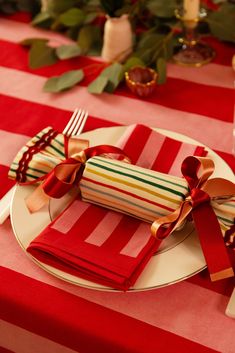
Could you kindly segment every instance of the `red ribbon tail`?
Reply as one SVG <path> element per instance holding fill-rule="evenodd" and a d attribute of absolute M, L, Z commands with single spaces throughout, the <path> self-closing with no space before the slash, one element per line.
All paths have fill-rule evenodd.
<path fill-rule="evenodd" d="M 197 230 L 201 245 L 208 268 L 210 275 L 212 281 L 216 281 L 225 278 L 234 276 L 234 274 L 226 247 L 225 246 L 223 237 L 218 220 L 210 204 L 211 203 L 204 203 L 197 207 L 192 210 L 192 215 L 194 220 L 195 226 Z"/>

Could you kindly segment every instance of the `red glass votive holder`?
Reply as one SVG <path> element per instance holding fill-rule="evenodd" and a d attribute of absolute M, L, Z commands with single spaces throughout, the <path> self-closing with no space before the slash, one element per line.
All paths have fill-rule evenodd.
<path fill-rule="evenodd" d="M 153 92 L 157 85 L 157 72 L 150 68 L 144 67 L 134 67 L 129 70 L 130 71 L 125 72 L 125 78 L 126 84 L 131 91 L 135 94 L 141 97 L 146 97 L 153 93 Z"/>

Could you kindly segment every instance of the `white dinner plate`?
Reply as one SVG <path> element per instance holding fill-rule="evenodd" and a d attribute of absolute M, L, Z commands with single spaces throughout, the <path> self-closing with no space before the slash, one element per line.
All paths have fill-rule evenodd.
<path fill-rule="evenodd" d="M 176 232 L 163 241 L 159 251 L 152 257 L 134 285 L 130 290 L 134 291 L 141 290 L 146 290 L 161 287 L 175 283 L 185 279 L 203 270 L 206 266 L 205 261 L 197 235 L 192 224 L 188 222 L 183 229 Z M 17 186 L 12 200 L 11 209 L 11 220 L 14 233 L 24 252 L 30 243 L 51 221 L 66 206 L 72 195 L 66 195 L 63 199 L 50 201 L 50 205 L 33 214 L 29 213 L 24 201 L 27 195 L 31 193 L 35 186 Z M 79 136 L 90 141 L 90 146 L 102 144 L 115 144 L 124 132 L 127 127 L 112 127 L 108 128 L 103 128 L 84 133 Z M 51 274 L 71 283 L 81 286 L 87 287 L 98 290 L 114 290 L 105 286 L 74 276 L 45 264 L 37 260 L 26 252 L 29 257 L 38 265 Z M 224 160 L 207 147 L 209 157 L 213 159 L 216 167 L 213 176 L 222 177 L 234 181 L 234 174 Z M 184 135 L 166 130 L 156 129 L 157 131 L 180 141 L 198 145 L 202 144 Z"/>

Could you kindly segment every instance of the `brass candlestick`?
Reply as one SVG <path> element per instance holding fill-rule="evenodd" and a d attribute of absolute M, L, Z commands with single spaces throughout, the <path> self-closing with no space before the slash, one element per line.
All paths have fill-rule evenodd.
<path fill-rule="evenodd" d="M 199 67 L 210 62 L 214 58 L 215 54 L 215 50 L 207 44 L 201 41 L 197 32 L 198 22 L 204 18 L 205 18 L 207 14 L 205 10 L 201 9 L 199 13 L 197 18 L 190 20 L 184 18 L 184 9 L 177 9 L 175 12 L 177 18 L 182 21 L 183 25 L 183 37 L 179 38 L 179 44 L 176 48 L 173 58 L 176 63 L 181 65 Z"/>

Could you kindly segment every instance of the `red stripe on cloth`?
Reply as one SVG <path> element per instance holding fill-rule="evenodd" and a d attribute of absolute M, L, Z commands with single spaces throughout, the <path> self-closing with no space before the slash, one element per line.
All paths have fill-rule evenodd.
<path fill-rule="evenodd" d="M 219 154 L 227 163 L 233 171 L 235 174 L 235 157 L 231 154 L 223 152 L 216 150 L 214 151 Z"/>
<path fill-rule="evenodd" d="M 129 139 L 125 145 L 124 147 L 124 151 L 127 155 L 131 155 L 131 158 L 132 164 L 135 164 L 137 161 L 151 133 L 151 131 L 149 128 L 142 125 L 136 127 L 135 130 L 135 134 L 136 144 L 133 144 L 133 143 L 132 139 Z"/>
<path fill-rule="evenodd" d="M 9 15 L 5 15 L 1 14 L 1 16 L 9 20 L 16 21 L 24 23 L 29 23 L 31 21 L 32 17 L 31 13 L 27 12 L 16 12 L 16 13 Z"/>
<path fill-rule="evenodd" d="M 214 63 L 216 63 L 229 66 L 231 67 L 231 63 L 233 55 L 235 54 L 234 45 L 233 43 L 223 42 L 218 40 L 214 37 L 205 37 L 204 36 L 203 41 L 209 44 L 215 50 L 216 54 L 215 58 L 213 60 Z"/>
<path fill-rule="evenodd" d="M 28 61 L 29 49 L 20 45 L 16 43 L 10 42 L 4 40 L 0 40 L 0 60 L 1 66 L 12 68 L 22 71 L 39 75 L 39 76 L 48 77 L 60 75 L 65 72 L 71 70 L 77 70 L 83 68 L 85 73 L 85 78 L 81 84 L 84 85 L 88 85 L 104 68 L 107 64 L 88 57 L 84 57 L 74 58 L 66 60 L 59 60 L 51 66 L 46 66 L 36 69 L 30 69 Z"/>
<path fill-rule="evenodd" d="M 2 319 L 57 342 L 75 350 L 85 353 L 99 353 L 104 352 L 115 353 L 119 352 L 126 353 L 154 353 L 158 352 L 165 353 L 177 352 L 186 353 L 212 353 L 218 352 L 189 340 L 143 322 L 90 302 L 56 288 L 30 278 L 2 267 L 0 269 L 1 276 L 0 289 L 0 314 Z M 14 290 L 11 289 L 14 283 Z"/>
<path fill-rule="evenodd" d="M 233 122 L 233 100 L 234 94 L 233 89 L 211 86 L 175 78 L 169 78 L 168 76 L 166 84 L 157 86 L 153 94 L 145 99 L 145 101 L 186 112 L 198 114 L 203 116 L 212 117 L 216 119 L 229 122 Z M 134 94 L 127 90 L 123 83 L 115 93 L 126 97 L 137 98 Z M 157 119 L 157 110 L 156 112 L 156 121 Z"/>
<path fill-rule="evenodd" d="M 145 99 L 148 102 L 179 110 L 215 118 L 224 121 L 232 122 L 233 116 L 233 91 L 232 89 L 196 83 L 180 79 L 168 77 L 167 84 L 158 86 L 153 94 Z M 55 65 L 33 70 L 28 68 L 28 49 L 24 48 L 17 44 L 1 40 L 0 43 L 0 59 L 1 65 L 6 67 L 11 68 L 45 77 L 49 77 L 61 74 L 70 70 L 83 68 L 85 72 L 85 78 L 79 85 L 86 86 L 98 76 L 106 64 L 96 61 L 87 57 L 81 57 L 68 60 L 58 61 Z M 132 98 L 136 98 L 135 95 L 128 90 L 123 82 L 114 94 Z"/>
<path fill-rule="evenodd" d="M 128 195 L 133 197 L 139 200 L 141 200 L 145 202 L 162 208 L 163 209 L 167 210 L 171 212 L 175 209 L 173 209 L 171 208 L 148 199 L 146 199 L 142 197 L 127 191 L 128 190 L 124 190 L 124 191 L 121 189 L 111 185 L 108 185 L 108 189 L 111 189 L 119 192 L 125 194 L 123 195 Z M 94 184 L 96 184 L 102 186 L 107 187 L 107 184 L 102 183 L 97 181 L 98 180 L 93 180 L 86 177 L 82 177 L 82 180 L 85 180 Z"/>
<path fill-rule="evenodd" d="M 203 157 L 206 156 L 208 152 L 206 151 L 204 147 L 198 146 L 197 146 L 195 150 L 193 155 L 195 156 L 199 156 Z"/>
<path fill-rule="evenodd" d="M 102 220 L 106 216 L 107 210 L 101 207 L 96 207 L 98 206 L 88 204 L 89 206 L 83 210 L 80 216 L 75 223 L 72 223 L 71 227 L 68 227 L 68 232 L 75 227 L 77 222 L 79 222 L 79 242 L 83 242 L 97 226 Z M 62 214 L 61 214 L 53 221 L 47 231 L 51 234 L 51 238 L 58 242 L 60 238 L 60 243 L 63 244 L 64 242 L 62 237 L 61 239 L 61 233 L 65 233 L 62 231 L 60 231 L 56 225 L 61 218 L 63 223 L 64 216 L 65 214 L 65 223 L 68 216 L 70 207 L 72 207 L 71 212 L 71 218 L 73 211 L 73 204 L 64 210 Z M 71 243 L 76 243 L 77 239 L 77 233 L 70 232 L 70 238 Z M 45 230 L 45 234 L 39 239 L 43 241 L 45 236 L 46 239 L 47 233 Z M 67 238 L 65 236 L 65 242 L 67 242 Z M 75 203 L 80 202 L 75 200 Z M 59 231 L 59 234 L 56 232 Z"/>
<path fill-rule="evenodd" d="M 139 226 L 139 222 L 132 218 L 124 216 L 119 223 L 112 233 L 111 232 L 110 236 L 103 245 L 103 249 L 107 248 L 110 253 L 120 253 L 123 248 L 129 241 L 138 228 Z M 125 228 L 125 232 L 123 231 Z"/>
<path fill-rule="evenodd" d="M 0 198 L 4 196 L 7 191 L 15 184 L 15 181 L 13 180 L 8 179 L 8 174 L 9 168 L 5 166 L 0 165 L 0 179 L 2 182 L 0 184 Z"/>
<path fill-rule="evenodd" d="M 15 352 L 14 352 L 2 347 L 0 347 L 0 353 L 17 353 Z M 1 333 L 0 332 L 0 334 L 1 334 Z"/>
<path fill-rule="evenodd" d="M 166 137 L 161 149 L 152 167 L 153 170 L 156 170 L 163 173 L 168 173 L 176 157 L 178 152 L 180 149 L 182 143 L 178 141 Z M 170 153 L 167 152 L 170 151 Z"/>
<path fill-rule="evenodd" d="M 37 134 L 41 130 L 47 126 L 51 126 L 58 131 L 62 131 L 71 117 L 72 111 L 69 111 L 27 101 L 10 97 L 5 95 L 0 95 L 1 116 L 0 123 L 0 129 L 16 133 L 32 136 Z M 97 128 L 104 127 L 117 126 L 118 124 L 113 122 L 90 116 L 85 125 L 84 131 L 89 131 Z"/>

